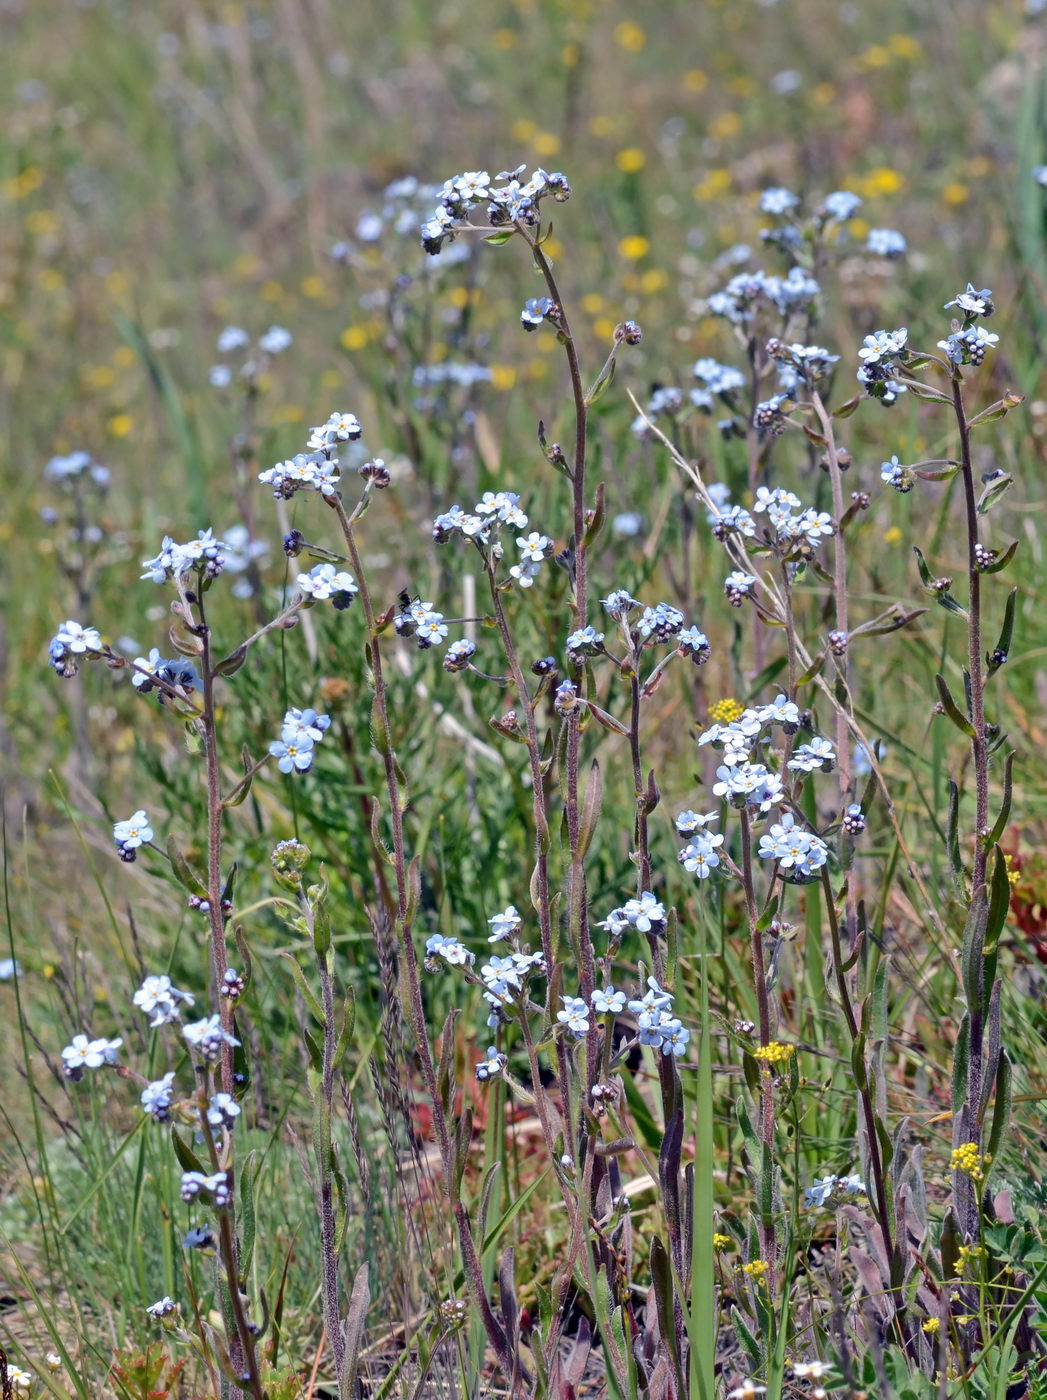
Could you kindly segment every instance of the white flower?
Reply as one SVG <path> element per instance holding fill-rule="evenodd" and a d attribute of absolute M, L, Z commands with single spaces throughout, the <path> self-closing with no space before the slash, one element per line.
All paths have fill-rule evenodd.
<path fill-rule="evenodd" d="M 475 960 L 475 955 L 456 939 L 435 933 L 428 939 L 425 946 L 427 957 L 432 958 L 441 957 L 450 964 L 456 966 L 463 966 L 467 963 L 472 964 Z"/>
<path fill-rule="evenodd" d="M 678 814 L 675 824 L 677 832 L 682 836 L 698 831 L 710 824 L 719 820 L 719 812 L 717 811 L 701 814 L 689 809 Z"/>
<path fill-rule="evenodd" d="M 808 1362 L 793 1362 L 792 1367 L 792 1375 L 794 1379 L 818 1380 L 828 1373 L 830 1367 L 825 1363 L 819 1360 Z"/>
<path fill-rule="evenodd" d="M 171 1070 L 159 1080 L 151 1082 L 141 1091 L 140 1100 L 142 1110 L 160 1122 L 167 1121 L 173 1096 L 172 1087 L 175 1075 Z"/>
<path fill-rule="evenodd" d="M 71 1078 L 80 1078 L 84 1069 L 95 1069 L 107 1064 L 111 1065 L 116 1063 L 116 1053 L 122 1044 L 122 1038 L 110 1041 L 103 1039 L 89 1040 L 85 1034 L 77 1034 L 72 1039 L 71 1043 L 61 1051 L 66 1075 Z"/>
<path fill-rule="evenodd" d="M 719 834 L 698 833 L 697 837 L 680 851 L 678 857 L 679 861 L 687 871 L 696 875 L 700 879 L 709 878 L 713 869 L 720 865 L 720 857 L 716 849 L 723 843 L 724 837 Z"/>
<path fill-rule="evenodd" d="M 517 544 L 521 552 L 521 562 L 525 564 L 540 564 L 546 556 L 551 544 L 550 539 L 536 531 L 532 531 L 527 537 L 517 537 Z"/>
<path fill-rule="evenodd" d="M 594 989 L 591 994 L 592 1009 L 598 1014 L 618 1014 L 624 1010 L 626 1002 L 625 994 L 609 985 L 603 989 Z"/>
<path fill-rule="evenodd" d="M 333 599 L 337 602 L 343 600 L 351 601 L 358 591 L 358 587 L 351 573 L 337 569 L 332 563 L 326 562 L 314 566 L 309 573 L 299 573 L 296 580 L 296 585 L 301 592 L 319 601 Z"/>
<path fill-rule="evenodd" d="M 489 937 L 489 942 L 497 942 L 509 937 L 519 930 L 522 924 L 522 920 L 515 906 L 510 904 L 503 912 L 492 917 L 487 921 L 492 931 Z"/>
<path fill-rule="evenodd" d="M 174 987 L 168 975 L 152 975 L 146 977 L 142 985 L 133 995 L 133 1004 L 148 1015 L 152 1014 L 153 1018 L 150 1022 L 150 1026 L 155 1028 L 172 1022 L 178 1019 L 180 1005 L 192 1006 L 194 1002 L 193 996 Z"/>
<path fill-rule="evenodd" d="M 640 932 L 647 933 L 664 927 L 666 916 L 665 908 L 650 891 L 642 892 L 640 899 L 631 899 L 626 902 L 622 911 L 628 922 Z"/>
<path fill-rule="evenodd" d="M 589 1029 L 589 1009 L 584 999 L 572 997 L 562 997 L 563 1009 L 557 1013 L 557 1020 L 566 1027 L 575 1038 L 579 1039 L 585 1036 Z"/>
<path fill-rule="evenodd" d="M 215 1013 L 209 1017 L 183 1027 L 183 1036 L 190 1045 L 198 1049 L 208 1059 L 216 1058 L 223 1045 L 235 1047 L 241 1043 L 222 1028 L 220 1015 Z"/>
<path fill-rule="evenodd" d="M 102 645 L 100 635 L 96 629 L 90 626 L 85 627 L 73 620 L 68 620 L 61 625 L 54 640 L 61 644 L 65 650 L 77 654 L 100 651 Z"/>
<path fill-rule="evenodd" d="M 272 325 L 264 335 L 259 338 L 259 348 L 268 354 L 272 355 L 280 353 L 292 344 L 293 338 L 290 332 L 277 325 Z"/>
<path fill-rule="evenodd" d="M 154 834 L 145 811 L 140 809 L 127 819 L 114 823 L 113 834 L 117 846 L 134 849 L 152 840 Z"/>

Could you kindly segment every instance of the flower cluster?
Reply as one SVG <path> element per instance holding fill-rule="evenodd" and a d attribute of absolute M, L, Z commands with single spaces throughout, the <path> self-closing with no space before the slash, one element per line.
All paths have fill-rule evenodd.
<path fill-rule="evenodd" d="M 753 1057 L 769 1066 L 789 1063 L 795 1053 L 796 1046 L 784 1042 L 772 1041 L 757 1048 L 752 1051 Z"/>
<path fill-rule="evenodd" d="M 628 1001 L 628 1007 L 637 1017 L 639 1043 L 660 1051 L 666 1055 L 681 1057 L 685 1052 L 691 1033 L 673 1013 L 673 995 L 661 986 L 654 977 L 647 977 L 647 990 L 642 997 Z"/>
<path fill-rule="evenodd" d="M 456 504 L 435 518 L 432 528 L 433 540 L 439 544 L 446 543 L 456 535 L 472 541 L 489 561 L 503 559 L 504 549 L 500 536 L 501 526 L 508 526 L 521 531 L 526 530 L 529 523 L 528 517 L 520 507 L 518 494 L 510 491 L 486 492 L 470 514 Z M 552 541 L 542 533 L 532 530 L 515 538 L 520 560 L 509 568 L 509 581 L 522 589 L 531 587 L 539 573 L 542 563 L 553 551 Z"/>
<path fill-rule="evenodd" d="M 492 1029 L 505 1022 L 524 1001 L 529 978 L 535 975 L 542 976 L 548 973 L 543 955 L 540 951 L 532 952 L 529 948 L 516 946 L 506 957 L 493 956 L 480 968 L 480 976 L 484 987 L 483 996 L 491 1008 L 487 1024 Z"/>
<path fill-rule="evenodd" d="M 400 636 L 414 638 L 420 650 L 427 650 L 444 642 L 448 634 L 448 628 L 443 614 L 436 610 L 431 602 L 415 599 L 404 599 L 394 620 L 394 628 Z M 459 667 L 453 666 L 449 669 L 463 669 L 465 662 Z M 461 654 L 463 644 L 459 643 L 459 651 L 456 656 Z"/>
<path fill-rule="evenodd" d="M 202 683 L 199 675 L 190 662 L 181 657 L 168 659 L 162 658 L 157 648 L 152 648 L 148 657 L 136 657 L 133 663 L 132 685 L 141 695 L 146 695 L 155 689 L 159 692 L 159 702 L 163 704 L 170 688 L 184 697 L 194 691 L 199 691 Z"/>
<path fill-rule="evenodd" d="M 867 1194 L 867 1188 L 860 1175 L 854 1174 L 843 1176 L 830 1174 L 822 1178 L 815 1178 L 813 1184 L 804 1190 L 804 1204 L 809 1207 L 820 1207 L 835 1199 L 843 1197 Z"/>
<path fill-rule="evenodd" d="M 858 353 L 861 364 L 857 372 L 857 378 L 869 396 L 879 399 L 885 406 L 892 406 L 906 389 L 894 376 L 908 354 L 907 348 L 908 328 L 901 328 L 893 331 L 881 330 L 866 336 Z"/>
<path fill-rule="evenodd" d="M 700 747 L 713 746 L 722 756 L 711 792 L 758 819 L 788 800 L 783 777 L 757 758 L 758 752 L 771 741 L 766 728 L 777 725 L 789 738 L 799 730 L 802 717 L 796 703 L 780 693 L 771 704 L 743 709 L 726 722 L 716 721 L 697 739 Z M 829 856 L 825 840 L 801 826 L 788 809 L 760 837 L 759 856 L 774 861 L 783 879 L 802 883 L 815 877 Z M 682 866 L 699 879 L 707 879 L 720 864 L 723 837 L 706 829 L 718 819 L 716 812 L 703 814 L 690 810 L 679 813 L 676 824 L 678 835 L 687 842 L 677 855 Z M 807 742 L 788 749 L 783 770 L 797 774 L 831 771 L 837 758 L 831 742 L 815 735 Z"/>
<path fill-rule="evenodd" d="M 65 483 L 76 482 L 87 478 L 96 486 L 102 488 L 108 485 L 110 477 L 108 469 L 96 462 L 87 451 L 77 450 L 69 454 L 53 456 L 47 463 L 44 469 L 45 478 L 54 482 Z"/>
<path fill-rule="evenodd" d="M 212 529 L 198 532 L 197 539 L 181 544 L 177 543 L 169 536 L 164 536 L 159 554 L 151 559 L 142 560 L 143 573 L 140 578 L 161 584 L 172 581 L 176 582 L 194 572 L 212 577 L 218 576 L 224 568 L 223 541 L 214 537 Z"/>
<path fill-rule="evenodd" d="M 540 327 L 545 321 L 554 321 L 556 316 L 556 306 L 552 299 L 546 296 L 537 298 L 531 298 L 526 301 L 520 315 L 521 324 L 523 329 L 529 333 Z"/>
<path fill-rule="evenodd" d="M 732 277 L 723 289 L 709 296 L 706 303 L 708 311 L 747 331 L 761 314 L 769 314 L 788 320 L 811 309 L 820 292 L 819 284 L 803 267 L 793 266 L 785 277 L 768 274 L 761 269 L 741 272 Z"/>
<path fill-rule="evenodd" d="M 103 654 L 103 646 L 99 632 L 93 627 L 82 625 L 72 620 L 68 620 L 62 624 L 49 644 L 49 664 L 59 676 L 67 679 L 77 675 L 81 659 L 96 660 Z"/>
<path fill-rule="evenodd" d="M 889 461 L 881 462 L 881 480 L 900 493 L 904 495 L 913 489 L 916 479 L 912 471 L 900 463 L 895 453 Z"/>
<path fill-rule="evenodd" d="M 221 1209 L 228 1204 L 231 1192 L 227 1172 L 218 1171 L 209 1176 L 197 1171 L 187 1171 L 182 1174 L 180 1192 L 183 1201 L 190 1202 L 200 1197 L 210 1200 L 216 1209 Z"/>
<path fill-rule="evenodd" d="M 898 231 L 886 228 L 871 228 L 867 234 L 866 251 L 875 255 L 894 260 L 903 256 L 907 249 L 907 242 L 904 236 Z"/>
<path fill-rule="evenodd" d="M 277 759 L 279 771 L 286 774 L 308 771 L 312 766 L 314 745 L 322 739 L 331 722 L 329 716 L 318 714 L 312 707 L 305 710 L 291 708 L 285 714 L 281 728 L 280 738 L 269 745 L 269 754 Z"/>
<path fill-rule="evenodd" d="M 252 352 L 252 338 L 243 328 L 228 324 L 217 337 L 216 347 L 219 355 L 228 356 L 242 351 L 249 352 L 239 368 L 239 375 L 245 382 L 252 384 L 256 382 L 268 359 L 283 352 L 294 342 L 291 333 L 281 326 L 273 325 L 259 337 Z M 212 387 L 223 389 L 229 387 L 233 379 L 233 368 L 226 363 L 216 363 L 209 371 L 208 378 Z"/>
<path fill-rule="evenodd" d="M 149 1082 L 140 1094 L 140 1102 L 143 1112 L 160 1124 L 169 1121 L 174 1097 L 173 1084 L 175 1076 L 174 1071 L 169 1071 L 160 1080 Z"/>
<path fill-rule="evenodd" d="M 306 607 L 316 602 L 330 600 L 338 611 L 349 608 L 359 589 L 351 573 L 337 569 L 333 563 L 325 562 L 315 566 L 307 573 L 299 573 L 296 580 L 297 587 L 306 597 Z"/>
<path fill-rule="evenodd" d="M 117 1061 L 117 1052 L 123 1043 L 122 1039 L 107 1040 L 103 1038 L 91 1039 L 86 1035 L 81 1033 L 73 1036 L 71 1043 L 62 1050 L 63 1070 L 66 1078 L 74 1082 L 81 1080 L 85 1069 L 94 1069 L 107 1065 L 115 1065 Z"/>
<path fill-rule="evenodd" d="M 804 505 L 794 493 L 783 488 L 770 489 L 761 485 L 757 490 L 753 505 L 753 514 L 765 513 L 775 533 L 774 542 L 783 556 L 799 555 L 807 558 L 823 539 L 830 537 L 835 533 L 835 526 L 830 514 Z M 736 512 L 740 512 L 741 507 L 731 507 Z"/>
<path fill-rule="evenodd" d="M 186 1025 L 183 1029 L 183 1035 L 188 1044 L 199 1052 L 205 1060 L 214 1060 L 218 1058 L 224 1046 L 235 1047 L 241 1043 L 222 1027 L 220 1014 L 215 1013 L 210 1016 Z"/>
<path fill-rule="evenodd" d="M 631 651 L 636 653 L 658 644 L 675 643 L 677 653 L 690 658 L 697 665 L 702 665 L 710 658 L 711 650 L 707 637 L 695 626 L 685 627 L 684 614 L 668 603 L 660 602 L 652 606 L 645 606 L 623 589 L 616 589 L 601 601 L 605 610 L 618 624 L 621 632 Z M 603 634 L 594 634 L 599 640 L 597 644 L 589 638 L 589 647 L 602 650 Z M 642 611 L 637 619 L 630 621 L 630 614 L 642 607 Z M 572 638 L 568 637 L 568 654 L 572 652 Z M 585 631 L 592 633 L 591 627 Z"/>
<path fill-rule="evenodd" d="M 149 1023 L 152 1029 L 179 1020 L 181 1006 L 192 1007 L 195 997 L 174 987 L 169 975 L 148 975 L 132 997 L 133 1004 L 152 1018 Z"/>
<path fill-rule="evenodd" d="M 113 829 L 113 837 L 122 861 L 130 863 L 136 859 L 138 847 L 153 840 L 153 833 L 145 811 L 140 809 L 126 820 L 115 822 Z"/>
<path fill-rule="evenodd" d="M 456 938 L 435 934 L 428 938 L 425 947 L 426 956 L 425 963 L 427 970 L 434 971 L 438 966 L 438 959 L 442 959 L 451 966 L 461 966 L 470 965 L 475 962 L 475 954 L 470 951 Z"/>
<path fill-rule="evenodd" d="M 521 179 L 526 168 L 522 165 L 513 170 L 499 172 L 493 184 L 487 171 L 469 171 L 447 180 L 438 196 L 439 201 L 432 216 L 421 225 L 421 246 L 426 253 L 435 255 L 453 240 L 457 231 L 470 226 L 469 215 L 481 205 L 486 204 L 485 218 L 489 227 L 500 229 L 515 225 L 535 226 L 540 217 L 542 200 L 551 195 L 556 202 L 564 202 L 570 197 L 571 189 L 565 176 L 560 172 L 548 173 L 541 169 L 535 169 L 525 181 Z"/>
<path fill-rule="evenodd" d="M 612 909 L 605 919 L 596 926 L 606 930 L 612 940 L 620 940 L 629 928 L 648 935 L 656 935 L 664 932 L 666 925 L 666 910 L 650 891 L 645 891 L 637 898 L 631 898 L 623 906 Z"/>
<path fill-rule="evenodd" d="M 950 1166 L 952 1170 L 967 1176 L 973 1181 L 980 1182 L 984 1179 L 985 1169 L 992 1161 L 991 1156 L 980 1152 L 978 1144 L 970 1141 L 953 1149 L 951 1153 Z"/>
<path fill-rule="evenodd" d="M 312 427 L 306 445 L 307 449 L 259 473 L 258 481 L 271 487 L 275 499 L 290 499 L 300 490 L 313 490 L 325 497 L 332 497 L 341 481 L 341 468 L 336 452 L 342 444 L 358 441 L 362 434 L 361 424 L 353 413 L 337 412 L 331 414 L 325 423 Z M 358 470 L 369 486 L 385 487 L 389 482 L 389 474 L 382 459 L 375 459 L 361 465 Z"/>

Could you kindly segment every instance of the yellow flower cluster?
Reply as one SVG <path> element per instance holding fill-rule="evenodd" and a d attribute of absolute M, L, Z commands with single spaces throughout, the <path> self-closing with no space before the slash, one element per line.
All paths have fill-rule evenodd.
<path fill-rule="evenodd" d="M 717 723 L 728 724 L 739 718 L 743 712 L 744 708 L 736 699 L 727 697 L 715 702 L 710 708 L 709 713 L 710 719 Z"/>
<path fill-rule="evenodd" d="M 984 1169 L 991 1161 L 991 1156 L 980 1154 L 976 1143 L 968 1142 L 952 1150 L 950 1165 L 952 1170 L 968 1175 L 973 1181 L 980 1182 L 984 1177 Z"/>
<path fill-rule="evenodd" d="M 958 1252 L 958 1257 L 956 1269 L 957 1277 L 962 1277 L 966 1271 L 968 1265 L 983 1257 L 986 1251 L 982 1245 L 960 1245 Z"/>
<path fill-rule="evenodd" d="M 936 1318 L 928 1318 L 922 1325 L 922 1329 L 926 1334 L 936 1335 L 940 1330 L 940 1319 Z"/>
<path fill-rule="evenodd" d="M 754 1058 L 763 1061 L 768 1064 L 777 1064 L 787 1062 L 795 1053 L 796 1046 L 787 1043 L 772 1041 L 765 1046 L 761 1046 L 753 1051 Z"/>
<path fill-rule="evenodd" d="M 713 1244 L 715 1249 L 722 1250 L 729 1249 L 732 1245 L 732 1238 L 727 1235 L 719 1233 L 713 1233 Z"/>
<path fill-rule="evenodd" d="M 768 1266 L 766 1262 L 760 1258 L 742 1266 L 742 1272 L 758 1283 L 762 1283 L 766 1278 L 768 1271 Z"/>

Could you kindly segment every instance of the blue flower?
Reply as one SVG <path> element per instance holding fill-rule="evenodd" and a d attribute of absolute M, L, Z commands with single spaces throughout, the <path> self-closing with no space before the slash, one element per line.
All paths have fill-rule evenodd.
<path fill-rule="evenodd" d="M 899 232 L 884 228 L 869 229 L 866 245 L 866 250 L 873 254 L 893 259 L 899 258 L 906 252 L 907 244 L 905 237 Z"/>
<path fill-rule="evenodd" d="M 114 824 L 113 831 L 114 840 L 119 850 L 134 849 L 152 840 L 153 834 L 145 811 L 140 809 L 127 819 Z"/>
<path fill-rule="evenodd" d="M 171 1071 L 164 1075 L 162 1079 L 149 1083 L 141 1092 L 140 1101 L 143 1111 L 161 1123 L 168 1121 L 170 1116 L 170 1109 L 173 1098 L 172 1084 L 176 1075 Z"/>
<path fill-rule="evenodd" d="M 771 187 L 766 189 L 760 194 L 759 207 L 762 212 L 775 216 L 781 216 L 797 206 L 799 199 L 795 194 L 783 187 Z"/>
<path fill-rule="evenodd" d="M 476 1065 L 475 1071 L 476 1077 L 480 1082 L 501 1074 L 507 1063 L 507 1057 L 504 1053 L 500 1052 L 493 1046 L 488 1046 L 484 1053 L 484 1059 Z"/>
<path fill-rule="evenodd" d="M 992 293 L 990 289 L 986 288 L 976 291 L 972 283 L 968 282 L 965 291 L 957 294 L 950 302 L 945 303 L 944 310 L 954 306 L 963 311 L 966 317 L 982 316 L 987 317 L 993 314 L 995 308 L 992 298 Z"/>
<path fill-rule="evenodd" d="M 549 297 L 527 299 L 521 312 L 521 323 L 524 330 L 530 332 L 543 324 L 553 310 L 554 304 Z"/>
<path fill-rule="evenodd" d="M 259 338 L 258 344 L 260 349 L 266 353 L 272 355 L 280 353 L 289 347 L 293 341 L 293 337 L 289 331 L 277 325 L 272 325 L 267 332 Z"/>
<path fill-rule="evenodd" d="M 569 1032 L 577 1039 L 583 1038 L 589 1030 L 589 1008 L 584 999 L 577 997 L 562 997 L 563 1009 L 557 1013 L 557 1021 L 564 1025 Z"/>
<path fill-rule="evenodd" d="M 601 1015 L 606 1014 L 617 1015 L 624 1010 L 626 1002 L 625 994 L 612 986 L 608 986 L 602 989 L 594 989 L 591 994 L 591 1002 L 593 1011 Z"/>
<path fill-rule="evenodd" d="M 844 222 L 850 219 L 861 205 L 863 201 L 859 196 L 849 191 L 836 191 L 828 194 L 823 202 L 821 213 L 827 219 L 839 222 Z"/>
<path fill-rule="evenodd" d="M 313 740 L 307 736 L 299 738 L 281 739 L 272 742 L 269 747 L 269 754 L 277 758 L 279 771 L 288 775 L 294 771 L 305 772 L 313 765 Z"/>
<path fill-rule="evenodd" d="M 312 708 L 305 709 L 291 708 L 285 714 L 281 729 L 281 739 L 285 741 L 307 738 L 315 744 L 319 742 L 332 723 L 329 716 L 319 714 Z"/>
<path fill-rule="evenodd" d="M 358 591 L 358 587 L 351 573 L 343 570 L 337 570 L 333 564 L 326 562 L 315 566 L 307 573 L 299 573 L 296 581 L 298 589 L 308 598 L 317 601 L 331 600 L 336 609 L 343 610 L 349 607 Z"/>
<path fill-rule="evenodd" d="M 515 906 L 510 904 L 503 912 L 487 920 L 492 931 L 489 937 L 489 942 L 497 942 L 510 937 L 519 930 L 522 925 L 522 920 Z"/>

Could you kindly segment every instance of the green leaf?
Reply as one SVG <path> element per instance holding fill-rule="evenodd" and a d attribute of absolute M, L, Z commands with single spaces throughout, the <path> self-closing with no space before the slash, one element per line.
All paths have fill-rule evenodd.
<path fill-rule="evenodd" d="M 856 411 L 862 400 L 863 395 L 854 395 L 832 411 L 832 417 L 840 420 L 848 418 Z"/>
<path fill-rule="evenodd" d="M 922 550 L 918 546 L 913 546 L 913 552 L 916 557 L 919 572 L 923 585 L 929 589 L 931 588 L 933 581 L 933 576 L 927 564 Z"/>
<path fill-rule="evenodd" d="M 256 1217 L 254 1201 L 254 1179 L 251 1169 L 254 1153 L 249 1153 L 237 1169 L 237 1192 L 239 1207 L 239 1218 L 241 1237 L 241 1252 L 239 1264 L 241 1279 L 245 1279 L 250 1276 L 256 1233 Z"/>
<path fill-rule="evenodd" d="M 175 874 L 181 884 L 192 893 L 202 898 L 207 898 L 207 889 L 203 878 L 191 867 L 172 836 L 169 836 L 167 842 L 167 854 Z"/>
<path fill-rule="evenodd" d="M 183 1171 L 190 1171 L 204 1173 L 204 1167 L 202 1162 L 192 1150 L 183 1138 L 172 1128 L 171 1138 L 175 1155 Z"/>
<path fill-rule="evenodd" d="M 1005 1050 L 1001 1049 L 998 1058 L 996 1073 L 996 1093 L 993 1114 L 987 1146 L 987 1153 L 992 1159 L 992 1165 L 998 1162 L 1003 1139 L 1010 1122 L 1013 1096 L 1012 1089 L 1013 1072 L 1009 1058 Z"/>
<path fill-rule="evenodd" d="M 591 701 L 586 701 L 587 709 L 602 727 L 610 731 L 621 735 L 628 736 L 630 730 L 623 723 Z"/>
<path fill-rule="evenodd" d="M 992 574 L 999 573 L 1007 567 L 1013 558 L 1017 550 L 1019 541 L 1015 539 L 993 562 L 980 570 L 984 574 Z"/>
<path fill-rule="evenodd" d="M 608 360 L 605 369 L 586 395 L 586 403 L 590 406 L 596 403 L 611 385 L 615 377 L 616 367 L 616 356 L 612 355 Z"/>
<path fill-rule="evenodd" d="M 988 846 L 996 844 L 1002 836 L 1010 816 L 1012 796 L 1012 774 L 1015 752 L 1012 751 L 1006 755 L 1003 784 L 1003 794 L 1000 810 L 996 820 L 986 840 Z"/>
<path fill-rule="evenodd" d="M 977 514 L 985 514 L 994 506 L 1013 483 L 1013 477 L 1007 473 L 1002 473 L 986 484 L 977 502 Z"/>
<path fill-rule="evenodd" d="M 964 1013 L 957 1031 L 953 1055 L 952 1082 L 952 1110 L 955 1117 L 962 1109 L 966 1094 L 970 1056 L 970 1013 Z"/>
<path fill-rule="evenodd" d="M 975 734 L 973 726 L 967 717 L 961 712 L 956 703 L 943 676 L 939 673 L 935 677 L 936 683 L 943 711 L 961 731 L 969 738 L 973 738 Z"/>
<path fill-rule="evenodd" d="M 983 952 L 983 956 L 989 956 L 995 952 L 1006 920 L 1010 904 L 1011 890 L 1005 855 L 1000 846 L 994 846 L 994 860 L 990 883 L 989 903 Z"/>
<path fill-rule="evenodd" d="M 1009 412 L 1024 402 L 1024 396 L 1008 391 L 1002 399 L 996 401 L 967 422 L 968 431 L 980 425 L 1001 419 Z"/>
<path fill-rule="evenodd" d="M 517 230 L 514 229 L 510 230 L 504 230 L 485 237 L 483 241 L 491 245 L 497 246 L 501 246 L 505 244 L 516 235 Z"/>
<path fill-rule="evenodd" d="M 825 664 L 826 654 L 823 650 L 816 655 L 809 666 L 798 677 L 796 682 L 797 686 L 805 684 L 815 679 L 821 672 Z"/>
<path fill-rule="evenodd" d="M 297 985 L 312 1014 L 320 1025 L 324 1024 L 325 1018 L 321 1005 L 308 984 L 303 970 L 297 960 L 292 954 L 285 952 L 278 952 L 278 956 L 282 957 L 289 965 Z"/>
<path fill-rule="evenodd" d="M 218 662 L 214 667 L 214 674 L 227 677 L 234 675 L 243 665 L 248 653 L 248 647 L 244 644 L 237 648 L 231 653 Z"/>
<path fill-rule="evenodd" d="M 1013 588 L 1009 594 L 1005 605 L 1004 618 L 996 649 L 987 657 L 987 668 L 990 675 L 995 673 L 1005 662 L 1008 657 L 1012 643 L 1016 612 L 1017 588 Z"/>

